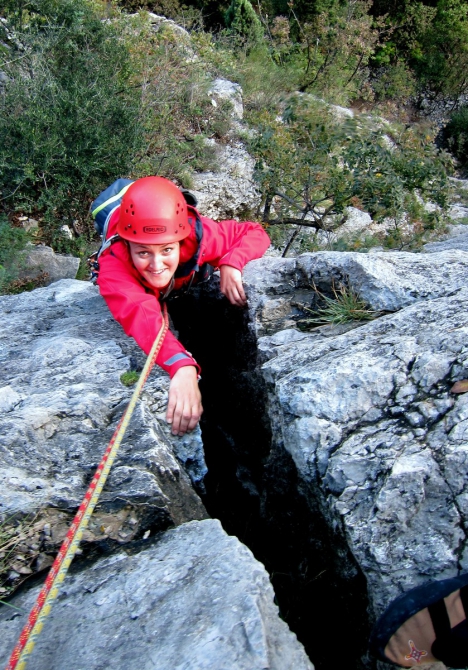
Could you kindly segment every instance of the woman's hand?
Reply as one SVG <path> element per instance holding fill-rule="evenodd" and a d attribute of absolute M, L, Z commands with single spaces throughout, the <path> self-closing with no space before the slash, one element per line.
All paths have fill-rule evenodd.
<path fill-rule="evenodd" d="M 229 300 L 232 304 L 242 307 L 248 302 L 243 288 L 241 271 L 229 265 L 220 265 L 220 290 Z"/>
<path fill-rule="evenodd" d="M 195 428 L 199 421 L 203 410 L 201 400 L 201 396 L 198 385 L 197 370 L 194 366 L 183 366 L 177 371 L 171 380 L 169 390 L 169 396 L 166 417 L 167 422 L 172 426 L 171 430 L 172 434 L 181 436 Z"/>

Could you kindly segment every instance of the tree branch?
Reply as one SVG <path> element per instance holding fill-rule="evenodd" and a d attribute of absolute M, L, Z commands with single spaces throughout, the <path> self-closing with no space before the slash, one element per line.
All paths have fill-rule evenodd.
<path fill-rule="evenodd" d="M 269 220 L 263 220 L 263 223 L 267 223 L 269 225 L 296 225 L 313 228 L 317 230 L 326 230 L 321 220 L 317 220 L 313 221 L 290 217 L 281 218 Z"/>

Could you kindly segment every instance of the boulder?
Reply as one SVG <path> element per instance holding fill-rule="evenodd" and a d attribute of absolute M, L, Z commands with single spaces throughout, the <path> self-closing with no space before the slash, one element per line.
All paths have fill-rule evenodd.
<path fill-rule="evenodd" d="M 106 667 L 121 670 L 137 667 L 142 669 L 235 670 L 314 670 L 296 637 L 279 617 L 272 588 L 265 569 L 237 539 L 226 534 L 217 520 L 188 522 L 168 532 L 134 556 L 121 552 L 96 562 L 91 568 L 68 577 L 36 644 L 31 661 L 34 670 L 78 670 L 85 667 L 91 670 Z M 0 610 L 0 656 L 5 664 L 25 621 L 25 616 L 10 608 Z M 28 612 L 39 592 L 36 588 L 15 597 L 13 604 Z"/>
<path fill-rule="evenodd" d="M 216 106 L 221 102 L 227 100 L 232 104 L 232 115 L 234 119 L 242 120 L 243 116 L 243 110 L 242 89 L 240 85 L 225 79 L 217 78 L 211 85 L 208 92 L 213 104 Z"/>
<path fill-rule="evenodd" d="M 456 251 L 422 255 L 406 253 L 378 254 L 326 253 L 306 254 L 295 259 L 264 258 L 248 265 L 244 274 L 249 300 L 249 326 L 257 342 L 258 370 L 267 391 L 273 452 L 287 451 L 297 468 L 297 488 L 308 500 L 312 514 L 319 509 L 329 528 L 346 544 L 367 582 L 370 610 L 376 615 L 398 594 L 429 579 L 453 576 L 468 568 L 468 497 L 466 486 L 468 471 L 468 395 L 454 395 L 450 390 L 455 381 L 468 378 L 468 289 L 464 286 L 468 254 Z M 299 306 L 312 297 L 311 285 L 329 289 L 333 279 L 344 281 L 377 310 L 399 310 L 368 322 L 355 322 L 346 328 L 326 326 L 306 332 L 297 329 L 297 321 L 305 317 Z"/>
<path fill-rule="evenodd" d="M 40 278 L 43 285 L 48 285 L 61 279 L 75 279 L 80 263 L 80 259 L 69 255 L 56 254 L 51 247 L 43 245 L 38 245 L 28 250 L 20 274 L 20 278 L 34 280 Z"/>
<path fill-rule="evenodd" d="M 121 382 L 120 375 L 132 368 L 141 368 L 144 358 L 136 344 L 128 338 L 110 314 L 96 287 L 89 283 L 68 279 L 28 293 L 0 298 L 1 332 L 0 444 L 1 472 L 0 514 L 2 518 L 34 516 L 35 524 L 28 543 L 37 547 L 28 560 L 28 566 L 35 570 L 37 554 L 44 551 L 52 554 L 60 543 L 133 391 Z M 190 460 L 190 472 L 194 481 L 201 481 L 206 471 L 199 431 L 180 439 L 172 437 L 164 420 L 169 377 L 158 368 L 154 368 L 138 403 L 97 508 L 85 533 L 85 545 L 118 545 L 140 538 L 143 534 L 207 516 L 183 464 Z M 44 526 L 50 528 L 44 536 Z"/>

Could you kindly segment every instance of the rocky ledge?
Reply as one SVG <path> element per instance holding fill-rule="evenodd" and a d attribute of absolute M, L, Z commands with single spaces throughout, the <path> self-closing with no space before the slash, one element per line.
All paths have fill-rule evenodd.
<path fill-rule="evenodd" d="M 222 670 L 314 670 L 301 646 L 278 615 L 267 574 L 248 549 L 235 538 L 227 536 L 216 520 L 187 523 L 167 532 L 157 541 L 133 554 L 120 552 L 98 561 L 88 568 L 68 577 L 34 650 L 33 669 L 38 670 L 77 670 L 81 668 L 124 670 L 135 667 L 146 669 L 171 670 L 176 668 Z M 5 660 L 20 632 L 24 617 L 16 611 L 4 607 L 0 612 L 0 656 Z M 15 598 L 15 605 L 28 612 L 39 589 L 31 589 Z"/>
<path fill-rule="evenodd" d="M 271 453 L 285 450 L 295 462 L 298 489 L 313 513 L 319 510 L 338 545 L 344 541 L 351 560 L 365 577 L 371 622 L 399 593 L 430 579 L 448 578 L 468 569 L 468 477 L 468 395 L 451 393 L 454 382 L 468 378 L 468 291 L 466 284 L 468 253 L 457 249 L 431 254 L 391 253 L 308 253 L 291 260 L 265 258 L 249 266 L 245 274 L 250 303 L 249 326 L 257 351 L 256 369 L 265 388 L 271 431 Z M 375 320 L 303 330 L 317 297 L 314 287 L 329 295 L 342 282 L 374 309 Z M 343 559 L 341 569 L 345 575 L 349 567 Z"/>
<path fill-rule="evenodd" d="M 168 376 L 154 368 L 138 404 L 99 503 L 59 600 L 55 603 L 30 664 L 32 668 L 138 667 L 170 670 L 174 667 L 252 670 L 313 669 L 301 645 L 279 616 L 266 570 L 237 539 L 228 537 L 217 521 L 210 520 L 198 493 L 202 491 L 206 469 L 199 430 L 183 438 L 172 438 L 163 419 L 167 396 Z M 1 533 L 10 535 L 1 556 L 2 598 L 21 584 L 21 590 L 0 608 L 0 644 L 2 663 L 6 662 L 39 589 L 37 584 L 52 561 L 133 390 L 122 383 L 122 373 L 142 368 L 143 356 L 110 315 L 96 288 L 86 282 L 63 280 L 30 293 L 0 298 L 2 386 L 0 390 Z"/>
<path fill-rule="evenodd" d="M 208 468 L 206 503 L 210 512 L 218 514 L 224 525 L 241 538 L 268 567 L 283 616 L 297 634 L 317 668 L 329 668 L 330 650 L 323 642 L 331 627 L 340 631 L 340 645 L 333 649 L 333 663 L 361 669 L 377 667 L 367 654 L 367 638 L 373 622 L 392 599 L 404 591 L 431 579 L 441 579 L 468 570 L 467 503 L 468 441 L 468 395 L 452 393 L 453 383 L 468 378 L 468 290 L 466 286 L 468 252 L 457 249 L 434 253 L 376 252 L 371 254 L 320 252 L 289 259 L 266 257 L 248 265 L 243 273 L 250 306 L 244 314 L 226 304 L 213 286 L 178 308 L 178 325 L 204 368 L 205 411 L 203 432 Z M 366 303 L 372 320 L 317 327 L 309 320 L 319 304 L 317 291 L 330 298 L 343 285 Z M 195 321 L 196 314 L 212 337 L 186 324 Z"/>

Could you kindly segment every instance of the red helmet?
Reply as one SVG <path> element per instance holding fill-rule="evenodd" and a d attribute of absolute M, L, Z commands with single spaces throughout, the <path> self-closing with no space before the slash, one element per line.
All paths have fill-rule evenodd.
<path fill-rule="evenodd" d="M 122 199 L 120 211 L 120 216 L 117 226 L 117 232 L 122 238 L 133 242 L 145 244 L 161 244 L 177 242 L 187 237 L 190 232 L 187 207 L 183 194 L 171 181 L 161 177 L 150 176 L 136 180 L 125 193 Z"/>

